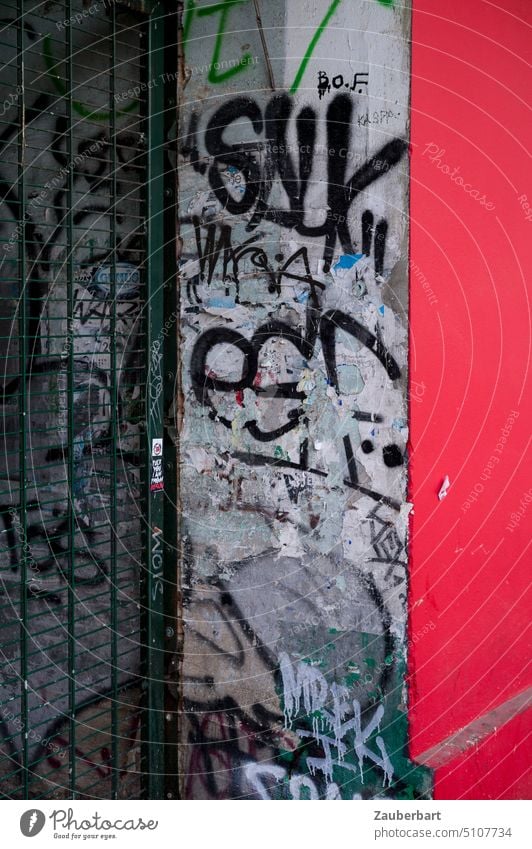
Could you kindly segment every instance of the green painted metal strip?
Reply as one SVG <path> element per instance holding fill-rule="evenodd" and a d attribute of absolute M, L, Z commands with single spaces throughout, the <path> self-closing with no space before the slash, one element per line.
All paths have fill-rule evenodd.
<path fill-rule="evenodd" d="M 177 621 L 180 585 L 178 570 L 179 558 L 179 538 L 178 467 L 176 447 L 171 433 L 166 427 L 164 448 L 165 494 L 164 528 L 165 534 L 164 568 L 165 584 L 165 627 L 166 671 L 176 686 L 177 666 L 174 661 L 179 652 L 179 630 Z M 175 174 L 173 168 L 167 166 L 165 196 L 165 322 L 163 334 L 164 338 L 164 410 L 172 410 L 175 400 L 179 395 L 180 366 L 178 362 L 179 294 L 175 254 L 178 221 Z M 179 131 L 176 125 L 177 116 L 177 88 L 176 71 L 179 62 L 177 36 L 179 29 L 179 17 L 176 9 L 169 2 L 165 5 L 168 10 L 165 20 L 166 43 L 165 48 L 165 138 L 171 140 L 176 161 Z M 165 687 L 165 798 L 177 798 L 179 794 L 178 733 L 178 704 L 173 694 L 175 688 Z"/>
<path fill-rule="evenodd" d="M 147 681 L 146 708 L 143 726 L 143 762 L 146 795 L 151 799 L 164 798 L 164 645 L 163 568 L 164 531 L 163 526 L 164 494 L 160 487 L 158 468 L 163 466 L 156 447 L 163 438 L 163 340 L 162 335 L 164 286 L 164 231 L 163 224 L 164 202 L 164 127 L 163 123 L 164 95 L 162 86 L 151 86 L 147 94 L 148 126 L 146 283 L 147 313 L 148 373 L 146 396 L 146 523 L 145 606 L 146 628 L 145 665 Z M 158 79 L 164 68 L 164 14 L 160 3 L 149 18 L 147 68 L 148 80 Z"/>
<path fill-rule="evenodd" d="M 110 564 L 111 656 L 111 766 L 112 770 L 111 783 L 113 800 L 118 798 L 119 758 L 118 681 L 118 656 L 117 553 L 117 465 L 118 429 L 117 419 L 119 398 L 118 399 L 116 352 L 116 262 L 117 240 L 117 204 L 118 200 L 117 181 L 117 170 L 118 164 L 117 143 L 116 104 L 115 98 L 117 53 L 116 48 L 116 3 L 111 5 L 111 22 L 110 117 L 111 155 L 111 297 L 110 348 L 111 372 L 110 390 L 111 420 L 110 473 L 111 477 L 110 510 Z"/>
<path fill-rule="evenodd" d="M 76 651 L 75 622 L 75 530 L 74 497 L 75 468 L 73 447 L 75 430 L 74 417 L 74 347 L 73 334 L 74 312 L 74 240 L 73 217 L 74 191 L 74 169 L 73 162 L 74 152 L 73 119 L 74 106 L 73 95 L 74 78 L 73 71 L 73 52 L 72 27 L 66 27 L 66 50 L 67 84 L 66 100 L 67 114 L 67 156 L 68 166 L 67 189 L 67 258 L 66 265 L 67 287 L 67 322 L 66 333 L 67 355 L 67 431 L 68 453 L 67 471 L 68 513 L 68 647 L 67 652 L 68 658 L 69 718 L 69 777 L 71 798 L 76 799 Z M 72 17 L 72 0 L 68 0 L 67 9 L 67 18 Z"/>
<path fill-rule="evenodd" d="M 28 559 L 27 546 L 27 507 L 26 492 L 27 470 L 26 456 L 27 446 L 27 391 L 26 372 L 28 352 L 27 337 L 26 241 L 25 130 L 25 77 L 24 54 L 24 19 L 23 0 L 18 0 L 17 7 L 18 18 L 17 35 L 18 58 L 17 65 L 18 84 L 21 95 L 19 101 L 18 175 L 19 217 L 20 232 L 18 244 L 19 251 L 20 297 L 18 308 L 19 326 L 19 369 L 20 373 L 19 392 L 19 527 L 20 565 L 20 656 L 21 726 L 22 780 L 24 796 L 27 799 L 29 778 L 28 771 L 28 651 L 27 615 L 28 605 L 27 580 Z"/>

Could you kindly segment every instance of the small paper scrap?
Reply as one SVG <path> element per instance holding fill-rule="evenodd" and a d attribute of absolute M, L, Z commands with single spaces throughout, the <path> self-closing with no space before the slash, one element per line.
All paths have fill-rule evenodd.
<path fill-rule="evenodd" d="M 440 501 L 444 499 L 447 496 L 447 492 L 450 486 L 450 481 L 448 476 L 446 475 L 444 479 L 438 494 L 438 497 Z"/>

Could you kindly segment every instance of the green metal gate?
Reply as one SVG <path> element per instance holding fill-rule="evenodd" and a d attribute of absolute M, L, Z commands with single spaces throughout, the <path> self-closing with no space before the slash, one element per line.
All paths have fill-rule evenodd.
<path fill-rule="evenodd" d="M 162 10 L 139 3 L 92 2 L 39 3 L 1 2 L 0 46 L 4 63 L 0 83 L 0 337 L 2 372 L 2 443 L 0 480 L 0 787 L 3 798 L 157 798 L 163 794 L 163 495 L 162 491 L 163 385 L 164 192 L 165 88 Z"/>

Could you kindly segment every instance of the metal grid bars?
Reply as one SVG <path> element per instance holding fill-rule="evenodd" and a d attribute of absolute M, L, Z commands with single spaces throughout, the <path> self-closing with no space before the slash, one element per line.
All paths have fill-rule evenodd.
<path fill-rule="evenodd" d="M 162 238 L 156 213 L 161 153 L 151 151 L 151 135 L 161 135 L 162 108 L 145 83 L 158 58 L 149 57 L 148 42 L 160 39 L 150 19 L 114 2 L 33 3 L 20 1 L 1 3 L 0 40 L 4 62 L 0 83 L 0 336 L 2 375 L 0 502 L 0 787 L 3 798 L 134 798 L 161 793 L 157 777 L 142 779 L 143 770 L 161 772 L 155 753 L 142 760 L 142 710 L 153 707 L 148 742 L 160 743 L 162 659 L 153 656 L 162 626 L 152 568 L 154 529 L 159 524 L 157 492 L 152 490 L 151 440 L 162 435 L 162 414 L 147 385 L 158 376 L 145 366 L 162 316 L 156 281 L 162 275 L 157 244 Z M 147 687 L 151 675 L 161 684 Z"/>

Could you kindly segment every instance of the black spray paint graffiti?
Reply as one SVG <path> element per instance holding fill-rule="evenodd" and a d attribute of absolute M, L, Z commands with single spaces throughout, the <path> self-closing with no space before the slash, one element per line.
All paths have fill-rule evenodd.
<path fill-rule="evenodd" d="M 321 61 L 313 66 L 312 90 L 296 98 L 257 87 L 255 94 L 236 96 L 228 89 L 214 102 L 192 76 L 185 95 L 183 159 L 180 218 L 184 392 L 182 442 L 183 507 L 196 560 L 185 579 L 183 674 L 184 732 L 182 736 L 186 795 L 192 798 L 413 798 L 418 791 L 405 755 L 406 723 L 403 688 L 405 607 L 406 437 L 404 370 L 407 343 L 403 253 L 407 234 L 407 123 L 382 90 L 370 92 L 384 109 L 378 114 L 367 97 L 368 75 L 335 74 Z M 346 50 L 357 72 L 365 66 L 365 47 L 350 36 Z M 400 94 L 393 80 L 393 100 Z"/>
<path fill-rule="evenodd" d="M 380 505 L 376 505 L 370 512 L 367 517 L 370 523 L 371 529 L 371 542 L 376 556 L 372 558 L 372 562 L 382 563 L 387 564 L 391 567 L 398 565 L 406 567 L 406 562 L 400 560 L 401 555 L 404 554 L 405 549 L 404 544 L 398 535 L 393 522 L 387 519 L 383 519 L 379 514 L 380 509 Z"/>
<path fill-rule="evenodd" d="M 210 119 L 204 134 L 204 143 L 211 164 L 200 156 L 198 145 L 198 115 L 191 116 L 188 134 L 182 152 L 200 174 L 207 172 L 210 186 L 223 209 L 236 216 L 250 214 L 247 231 L 255 230 L 265 219 L 307 238 L 325 238 L 323 257 L 325 272 L 329 272 L 338 240 L 344 254 L 355 254 L 355 249 L 348 222 L 348 212 L 356 198 L 362 195 L 377 180 L 399 164 L 407 149 L 406 141 L 397 138 L 387 143 L 375 154 L 348 175 L 348 164 L 357 159 L 352 152 L 352 98 L 346 94 L 336 94 L 326 111 L 327 142 L 323 152 L 327 154 L 327 189 L 326 208 L 336 211 L 334 217 L 327 215 L 320 225 L 305 224 L 307 194 L 311 181 L 316 156 L 320 151 L 317 142 L 317 113 L 310 107 L 303 107 L 295 118 L 297 141 L 295 147 L 288 141 L 288 129 L 293 117 L 293 101 L 287 94 L 279 94 L 271 99 L 263 113 L 256 101 L 248 97 L 239 97 L 221 106 Z M 241 144 L 228 144 L 223 136 L 231 125 L 246 119 L 250 122 L 257 137 L 264 133 L 266 141 Z M 269 205 L 269 198 L 277 176 L 285 192 L 289 206 L 288 210 Z M 232 168 L 242 176 L 243 184 L 237 197 L 227 186 L 224 171 Z M 262 147 L 265 154 L 263 166 L 256 154 Z"/>
<path fill-rule="evenodd" d="M 274 255 L 275 266 L 264 248 L 258 244 L 261 234 L 254 235 L 238 246 L 232 243 L 232 229 L 230 225 L 213 222 L 203 224 L 198 216 L 192 216 L 191 221 L 194 229 L 199 267 L 199 273 L 190 277 L 185 274 L 188 301 L 200 305 L 203 301 L 198 292 L 198 284 L 203 283 L 210 287 L 216 273 L 220 274 L 228 296 L 230 287 L 234 285 L 236 303 L 240 302 L 240 285 L 241 267 L 248 259 L 254 269 L 268 278 L 268 292 L 281 294 L 281 285 L 283 280 L 305 282 L 314 290 L 323 290 L 326 285 L 311 274 L 307 247 L 301 247 L 287 258 L 281 252 Z M 381 218 L 374 228 L 374 215 L 369 209 L 362 214 L 361 256 L 369 257 L 373 248 L 376 277 L 383 275 L 386 238 L 388 228 L 387 222 Z M 298 273 L 297 263 L 303 263 L 305 273 Z M 331 213 L 331 220 L 339 221 L 337 213 Z M 196 312 L 195 306 L 186 308 L 186 312 Z M 205 240 L 201 235 L 202 226 L 206 231 Z M 355 279 L 359 277 L 355 262 Z"/>
<path fill-rule="evenodd" d="M 344 89 L 360 94 L 367 93 L 369 80 L 369 76 L 368 72 L 358 72 L 353 74 L 351 80 L 346 82 L 343 74 L 338 74 L 330 78 L 328 74 L 321 69 L 318 73 L 318 79 L 317 88 L 320 100 L 324 97 L 326 93 L 330 93 L 332 88 L 333 90 Z"/>
<path fill-rule="evenodd" d="M 0 597 L 5 595 L 10 598 L 16 585 L 21 582 L 21 563 L 24 557 L 26 564 L 26 578 L 28 598 L 46 598 L 50 604 L 60 605 L 63 601 L 62 594 L 68 589 L 69 549 L 69 523 L 67 518 L 53 517 L 47 508 L 38 502 L 26 504 L 27 527 L 23 534 L 19 512 L 12 507 L 0 509 L 8 549 L 6 553 L 10 562 L 9 571 L 2 570 L 2 585 L 0 589 Z M 77 555 L 76 580 L 77 587 L 104 585 L 109 571 L 107 561 L 98 554 L 102 536 L 89 523 L 84 527 L 79 517 L 73 541 Z M 0 563 L 5 558 L 0 556 Z"/>
<path fill-rule="evenodd" d="M 108 195 L 111 182 L 111 140 L 100 131 L 93 138 L 78 141 L 76 158 L 79 164 L 73 167 L 74 189 L 86 199 L 83 204 L 76 204 L 73 221 L 78 241 L 75 246 L 77 252 L 88 257 L 77 264 L 76 278 L 79 283 L 76 310 L 82 323 L 92 316 L 103 318 L 101 311 L 111 289 L 107 273 L 107 286 L 102 285 L 105 268 L 109 270 L 114 250 L 117 264 L 117 297 L 130 303 L 129 314 L 136 309 L 134 302 L 138 297 L 140 280 L 137 268 L 141 255 L 141 226 L 130 230 L 122 213 L 116 215 L 119 228 L 117 244 L 98 249 L 94 244 L 87 245 L 80 235 L 93 226 L 98 230 L 109 225 L 110 205 L 103 198 Z M 42 356 L 41 321 L 43 306 L 49 296 L 53 276 L 57 274 L 58 258 L 66 249 L 67 221 L 66 217 L 68 161 L 64 151 L 67 138 L 65 118 L 57 117 L 50 152 L 63 176 L 49 190 L 50 197 L 33 206 L 27 203 L 24 227 L 28 288 L 28 303 L 27 334 L 30 341 L 26 373 L 31 374 L 35 357 Z M 127 195 L 131 193 L 131 184 L 139 181 L 139 163 L 134 161 L 144 153 L 135 134 L 121 133 L 117 147 L 119 164 L 117 194 Z M 11 181 L 0 173 L 0 188 L 4 189 L 3 202 L 16 220 L 20 201 Z M 55 220 L 54 227 L 43 226 L 35 219 L 42 218 L 44 208 L 52 210 Z M 2 392 L 4 399 L 18 391 L 19 377 L 5 383 Z M 2 138 L 1 150 L 12 138 Z M 119 321 L 128 318 L 121 311 Z M 97 150 L 93 150 L 95 140 L 99 142 Z M 124 273 L 129 280 L 124 283 Z"/>
<path fill-rule="evenodd" d="M 312 358 L 317 340 L 320 340 L 329 384 L 340 394 L 340 388 L 336 362 L 336 338 L 338 330 L 351 336 L 372 353 L 383 367 L 391 381 L 397 381 L 401 375 L 399 367 L 380 339 L 355 319 L 338 310 L 329 310 L 321 315 L 317 287 L 322 286 L 310 276 L 306 248 L 297 252 L 303 257 L 308 272 L 305 276 L 287 275 L 308 282 L 310 290 L 306 314 L 306 325 L 304 333 L 279 320 L 271 320 L 257 329 L 250 340 L 231 328 L 217 327 L 206 331 L 197 339 L 192 351 L 190 365 L 191 384 L 198 402 L 209 409 L 211 419 L 230 429 L 233 423 L 218 412 L 209 393 L 241 393 L 246 388 L 263 397 L 301 401 L 301 406 L 288 411 L 286 420 L 273 430 L 264 432 L 253 418 L 242 425 L 256 441 L 263 443 L 273 442 L 306 421 L 304 404 L 308 393 L 297 381 L 277 383 L 268 386 L 256 384 L 260 351 L 268 340 L 277 338 L 290 342 L 306 361 Z M 208 356 L 215 347 L 221 344 L 234 347 L 242 356 L 242 373 L 238 380 L 228 380 L 213 376 L 208 367 Z M 308 467 L 308 439 L 301 444 L 299 464 L 264 455 L 235 451 L 234 455 L 246 463 L 256 465 L 268 464 L 279 467 L 297 469 L 324 476 L 327 474 Z M 350 439 L 347 435 L 343 440 L 349 476 L 343 481 L 346 485 L 397 510 L 400 506 L 396 501 L 360 484 Z M 397 445 L 386 445 L 383 450 L 383 462 L 390 467 L 402 463 L 402 455 Z M 382 416 L 354 409 L 353 418 L 359 421 L 382 421 Z"/>

